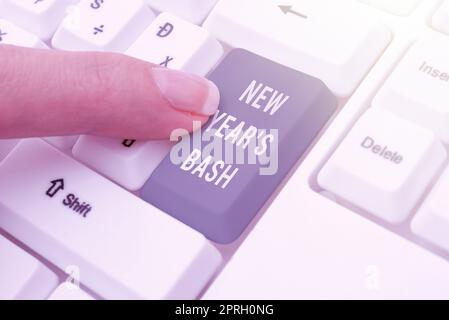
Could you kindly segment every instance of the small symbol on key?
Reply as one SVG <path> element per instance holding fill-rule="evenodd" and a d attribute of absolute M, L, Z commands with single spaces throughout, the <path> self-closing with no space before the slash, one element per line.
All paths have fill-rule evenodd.
<path fill-rule="evenodd" d="M 124 146 L 128 148 L 129 148 L 137 141 L 135 140 L 127 139 L 123 141 L 122 144 Z"/>
<path fill-rule="evenodd" d="M 174 29 L 174 26 L 170 23 L 167 22 L 162 26 L 159 27 L 160 30 L 159 31 L 157 34 L 158 37 L 164 38 L 170 35 Z"/>
<path fill-rule="evenodd" d="M 105 26 L 103 25 L 98 26 L 100 27 L 95 27 L 94 30 L 93 34 L 96 35 L 97 35 L 104 32 L 104 28 Z"/>
<path fill-rule="evenodd" d="M 104 0 L 94 0 L 90 5 L 91 8 L 95 10 L 100 9 L 102 6 L 104 2 Z"/>
<path fill-rule="evenodd" d="M 46 195 L 52 198 L 61 190 L 64 190 L 64 179 L 58 179 L 51 181 L 51 185 L 49 189 L 46 191 Z"/>
<path fill-rule="evenodd" d="M 175 59 L 169 56 L 166 56 L 165 60 L 158 65 L 165 67 L 168 67 L 168 64 Z"/>
<path fill-rule="evenodd" d="M 6 36 L 8 34 L 6 32 L 2 32 L 1 28 L 0 30 L 0 42 L 4 41 L 3 40 L 3 36 Z"/>

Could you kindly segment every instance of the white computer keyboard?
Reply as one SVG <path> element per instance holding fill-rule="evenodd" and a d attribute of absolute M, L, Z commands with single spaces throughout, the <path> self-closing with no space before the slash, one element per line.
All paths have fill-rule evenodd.
<path fill-rule="evenodd" d="M 433 0 L 187 0 L 0 0 L 0 42 L 36 48 L 121 52 L 160 65 L 203 75 L 215 70 L 210 77 L 219 84 L 226 107 L 236 85 L 247 69 L 269 82 L 271 77 L 289 89 L 290 101 L 299 102 L 310 122 L 292 118 L 283 150 L 295 150 L 281 166 L 288 179 L 266 180 L 267 186 L 249 177 L 232 199 L 223 190 L 210 192 L 198 178 L 193 188 L 163 160 L 174 145 L 167 141 L 134 141 L 85 136 L 0 141 L 0 299 L 203 298 L 207 299 L 238 298 L 449 298 L 449 203 L 444 195 L 449 183 L 446 148 L 449 134 L 449 1 Z M 221 191 L 229 207 L 222 210 L 206 207 Z M 188 194 L 178 193 L 186 184 Z M 253 118 L 261 123 L 269 120 Z"/>

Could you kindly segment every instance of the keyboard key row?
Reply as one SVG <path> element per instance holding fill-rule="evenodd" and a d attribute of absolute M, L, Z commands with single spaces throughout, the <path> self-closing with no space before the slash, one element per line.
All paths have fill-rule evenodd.
<path fill-rule="evenodd" d="M 263 0 L 259 1 L 251 0 L 242 5 L 238 0 L 228 0 L 219 2 L 204 25 L 218 38 L 234 47 L 245 48 L 323 80 L 337 96 L 349 96 L 354 90 L 390 41 L 391 35 L 387 29 L 353 1 L 343 0 L 337 3 L 328 0 L 312 1 L 297 1 L 288 6 Z M 83 0 L 70 9 L 57 30 L 52 40 L 53 48 L 71 50 L 125 51 L 154 19 L 154 14 L 142 0 L 104 2 Z M 202 20 L 215 4 L 216 0 L 203 0 L 191 5 L 192 10 L 184 11 L 190 3 L 174 1 L 147 0 L 148 4 L 160 10 L 167 10 L 174 13 L 194 11 L 199 17 L 190 20 Z M 51 21 L 59 20 L 62 9 L 75 1 L 67 0 L 59 2 L 46 0 L 45 11 L 53 12 L 51 19 L 46 19 L 42 24 L 47 24 Z M 39 4 L 21 4 L 16 0 L 4 0 L 9 6 L 20 12 L 29 7 L 42 14 Z M 21 19 L 13 19 L 29 30 L 36 30 L 28 24 L 37 24 L 42 18 L 28 17 L 23 11 Z M 182 59 L 178 58 L 173 62 L 170 56 L 162 56 L 155 60 L 160 64 L 169 62 L 182 64 Z M 256 6 L 261 14 L 253 15 L 252 11 Z M 348 18 L 347 11 L 358 13 Z M 195 60 L 197 66 L 208 69 Z M 207 52 L 210 47 L 204 47 L 202 51 Z M 189 72 L 190 68 L 179 67 Z M 152 54 L 158 54 L 154 48 Z"/>
<path fill-rule="evenodd" d="M 76 0 L 48 0 L 42 1 L 0 0 L 0 9 L 1 15 L 22 28 L 31 32 L 43 41 L 51 39 L 63 19 L 66 18 L 58 33 L 57 39 L 53 41 L 56 47 L 82 51 L 82 48 L 72 48 L 70 41 L 74 41 L 83 47 L 94 47 L 98 49 L 115 45 L 108 43 L 112 41 L 117 44 L 117 36 L 122 42 L 127 39 L 131 40 L 138 35 L 138 22 L 144 23 L 149 17 L 148 24 L 153 17 L 149 14 L 150 10 L 146 9 L 147 4 L 160 12 L 171 12 L 195 24 L 200 24 L 206 17 L 218 0 L 173 1 L 147 0 L 136 0 L 123 2 L 119 1 L 97 1 L 85 0 L 80 3 Z"/>
<path fill-rule="evenodd" d="M 150 299 L 173 298 L 194 298 L 221 264 L 221 255 L 203 236 L 93 172 L 40 139 L 28 139 L 22 141 L 0 165 L 0 227 L 63 270 L 70 266 L 79 267 L 82 283 L 104 298 L 143 298 Z"/>

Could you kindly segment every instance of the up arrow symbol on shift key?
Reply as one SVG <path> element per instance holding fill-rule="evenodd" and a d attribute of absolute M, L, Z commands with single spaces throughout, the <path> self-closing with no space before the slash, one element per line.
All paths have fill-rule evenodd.
<path fill-rule="evenodd" d="M 61 190 L 64 190 L 64 179 L 58 179 L 51 181 L 51 185 L 49 189 L 46 191 L 46 195 L 52 198 Z"/>

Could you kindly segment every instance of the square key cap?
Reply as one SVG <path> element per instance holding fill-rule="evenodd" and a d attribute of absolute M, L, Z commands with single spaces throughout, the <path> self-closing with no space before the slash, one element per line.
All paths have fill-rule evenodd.
<path fill-rule="evenodd" d="M 337 102 L 335 97 L 322 81 L 241 49 L 234 49 L 209 77 L 220 88 L 221 98 L 219 110 L 202 129 L 179 143 L 153 173 L 142 190 L 142 198 L 202 233 L 211 240 L 220 243 L 229 243 L 237 239 L 291 169 L 307 149 L 322 128 L 336 110 Z"/>

